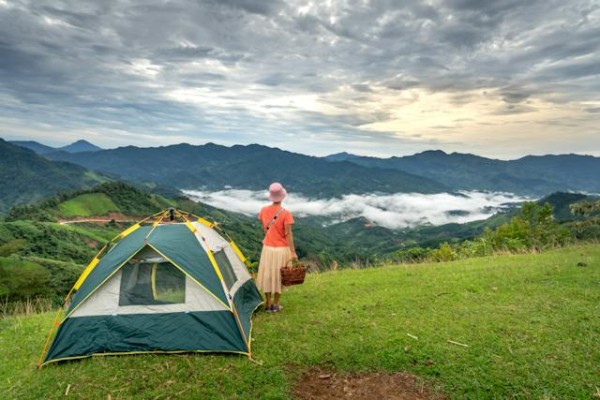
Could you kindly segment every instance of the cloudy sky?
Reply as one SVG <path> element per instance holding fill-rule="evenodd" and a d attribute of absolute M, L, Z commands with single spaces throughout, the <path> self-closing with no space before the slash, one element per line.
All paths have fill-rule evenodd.
<path fill-rule="evenodd" d="M 83 138 L 106 148 L 125 145 L 152 146 L 186 142 L 194 144 L 213 142 L 226 145 L 257 143 L 318 156 L 341 151 L 380 156 L 411 154 L 428 149 L 465 152 L 506 159 L 533 154 L 573 152 L 600 156 L 600 4 L 599 0 L 438 0 L 374 1 L 160 0 L 0 0 L 0 138 L 31 139 L 58 146 Z"/>

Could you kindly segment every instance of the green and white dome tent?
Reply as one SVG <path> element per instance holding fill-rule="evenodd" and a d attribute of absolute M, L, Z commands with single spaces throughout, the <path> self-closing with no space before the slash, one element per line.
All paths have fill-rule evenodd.
<path fill-rule="evenodd" d="M 49 363 L 92 356 L 141 353 L 219 352 L 231 352 L 251 356 L 251 315 L 263 301 L 246 266 L 247 260 L 235 243 L 214 224 L 202 218 L 171 208 L 141 221 L 124 231 L 105 246 L 85 269 L 66 298 L 64 307 L 59 310 L 38 364 L 40 367 Z"/>

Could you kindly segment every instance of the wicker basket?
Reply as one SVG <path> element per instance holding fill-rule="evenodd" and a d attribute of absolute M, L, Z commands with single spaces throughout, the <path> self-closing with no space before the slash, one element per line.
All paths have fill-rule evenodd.
<path fill-rule="evenodd" d="M 289 286 L 303 283 L 305 279 L 306 271 L 306 267 L 297 261 L 294 262 L 290 261 L 287 265 L 281 268 L 281 277 L 283 286 Z"/>

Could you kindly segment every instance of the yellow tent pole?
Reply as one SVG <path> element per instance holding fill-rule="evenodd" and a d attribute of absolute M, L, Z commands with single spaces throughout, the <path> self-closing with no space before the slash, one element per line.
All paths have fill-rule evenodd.
<path fill-rule="evenodd" d="M 88 276 L 95 267 L 99 262 L 100 260 L 100 256 L 104 250 L 108 247 L 107 243 L 98 253 L 83 271 L 77 280 L 72 288 L 72 290 L 78 290 Z"/>
<path fill-rule="evenodd" d="M 58 310 L 55 316 L 54 320 L 50 329 L 44 346 L 41 353 L 37 366 L 40 370 L 42 367 L 43 359 L 48 349 L 55 327 L 60 325 L 59 320 L 60 315 L 64 310 L 64 305 L 70 297 L 74 290 L 74 288 L 72 288 L 65 297 L 63 304 Z"/>
<path fill-rule="evenodd" d="M 176 211 L 181 217 L 184 221 L 189 222 L 190 218 L 191 217 L 196 219 L 197 221 L 210 228 L 214 228 L 218 230 L 219 230 L 215 223 L 209 221 L 205 219 L 190 213 L 180 210 L 176 210 Z"/>
<path fill-rule="evenodd" d="M 216 230 L 220 233 L 224 235 L 227 240 L 236 254 L 247 267 L 251 266 L 250 260 L 245 256 L 239 247 L 231 237 L 230 235 L 215 224 L 203 218 L 193 214 L 180 211 L 181 210 L 175 210 L 185 219 L 187 224 L 189 221 L 184 214 L 188 214 L 187 215 L 197 219 L 197 221 L 208 227 Z M 197 230 L 189 228 L 194 232 Z"/>
<path fill-rule="evenodd" d="M 153 226 L 149 233 L 146 235 L 145 240 L 146 240 L 149 238 L 156 228 L 162 221 L 168 213 L 168 210 L 165 210 L 160 216 L 158 220 L 153 223 Z"/>
<path fill-rule="evenodd" d="M 113 242 L 118 239 L 121 239 L 127 236 L 140 227 L 144 223 L 149 220 L 165 213 L 164 209 L 158 213 L 154 214 L 139 221 L 135 224 L 131 226 L 124 231 L 115 236 L 109 243 L 109 244 Z"/>
<path fill-rule="evenodd" d="M 58 322 L 60 316 L 63 311 L 63 307 L 61 306 L 58 311 L 55 317 L 51 327 L 48 334 L 45 344 L 40 355 L 40 357 L 37 364 L 38 369 L 42 368 L 43 359 L 46 354 L 54 329 L 59 323 Z"/>
<path fill-rule="evenodd" d="M 248 354 L 249 358 L 252 358 L 251 351 L 251 345 L 249 340 L 244 331 L 243 326 L 240 319 L 239 320 L 239 315 L 237 311 L 237 307 L 236 307 L 234 302 L 231 298 L 231 303 L 232 311 L 244 340 L 245 343 L 248 350 Z"/>
<path fill-rule="evenodd" d="M 212 228 L 225 235 L 234 251 L 239 258 L 243 261 L 247 267 L 250 261 L 246 258 L 230 236 L 214 223 L 210 223 L 206 224 L 207 221 L 200 217 L 196 216 L 198 221 Z M 245 333 L 234 302 L 233 299 L 230 299 L 230 303 L 232 308 L 232 311 L 244 340 L 246 344 L 248 351 L 248 357 L 252 360 L 251 348 L 251 344 L 248 338 Z M 223 279 L 215 259 L 214 258 L 211 251 L 209 250 L 210 259 L 216 267 L 221 280 Z"/>
<path fill-rule="evenodd" d="M 158 265 L 158 263 L 154 263 L 152 266 L 151 277 L 151 285 L 153 296 L 153 298 L 155 301 L 159 299 L 158 298 L 156 286 L 156 276 Z"/>
<path fill-rule="evenodd" d="M 192 213 L 185 212 L 181 212 L 184 213 L 189 217 L 196 219 L 196 221 L 201 223 L 206 226 L 210 228 L 213 228 L 219 231 L 221 231 L 221 229 L 213 222 L 211 222 L 203 218 Z"/>
<path fill-rule="evenodd" d="M 209 259 L 215 270 L 224 290 L 227 289 L 227 297 L 230 304 L 231 310 L 235 318 L 244 341 L 249 351 L 250 350 L 249 343 L 247 338 L 244 332 L 243 327 L 239 318 L 235 304 L 232 299 L 229 295 L 229 290 L 225 284 L 223 276 L 211 250 L 207 248 L 207 254 Z"/>
<path fill-rule="evenodd" d="M 113 238 L 98 252 L 94 258 L 88 265 L 84 270 L 76 282 L 73 288 L 77 291 L 83 283 L 87 277 L 99 262 L 102 254 L 108 247 L 113 242 L 118 239 L 122 239 L 132 233 L 136 230 L 142 226 L 140 225 L 149 219 L 164 212 L 160 212 L 144 219 L 131 226 L 124 231 L 117 235 Z"/>
<path fill-rule="evenodd" d="M 229 239 L 229 243 L 232 248 L 236 254 L 247 267 L 250 267 L 251 265 L 250 261 L 248 259 L 234 241 L 227 235 Z"/>
<path fill-rule="evenodd" d="M 231 310 L 233 314 L 241 334 L 248 350 L 248 355 L 252 360 L 250 349 L 250 344 L 248 338 L 245 333 L 234 302 L 232 298 L 229 295 L 227 285 L 225 284 L 223 276 L 217 263 L 212 251 L 210 248 L 207 248 L 207 254 L 210 261 L 221 283 L 224 290 L 227 289 L 227 297 L 230 304 Z M 196 233 L 196 229 L 188 219 L 181 213 L 179 213 L 185 221 L 186 226 L 193 232 L 191 233 Z"/>

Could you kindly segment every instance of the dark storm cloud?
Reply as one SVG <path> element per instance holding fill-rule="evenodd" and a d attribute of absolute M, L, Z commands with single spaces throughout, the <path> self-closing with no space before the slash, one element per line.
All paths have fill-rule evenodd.
<path fill-rule="evenodd" d="M 522 89 L 518 87 L 508 87 L 500 89 L 501 96 L 504 102 L 509 103 L 520 103 L 528 99 L 532 94 L 532 93 L 526 90 Z"/>
<path fill-rule="evenodd" d="M 108 126 L 125 131 L 167 135 L 175 131 L 192 138 L 225 137 L 232 143 L 251 139 L 254 132 L 266 142 L 280 140 L 280 135 L 295 135 L 296 143 L 312 144 L 303 135 L 314 135 L 335 140 L 377 140 L 404 145 L 397 132 L 366 130 L 367 125 L 393 118 L 392 109 L 376 105 L 378 95 L 386 91 L 398 96 L 414 90 L 449 94 L 449 103 L 465 107 L 479 98 L 472 92 L 486 90 L 499 101 L 489 109 L 492 115 L 534 113 L 539 109 L 527 103 L 538 99 L 559 105 L 579 101 L 598 102 L 600 52 L 600 11 L 596 1 L 531 0 L 481 1 L 472 0 L 398 1 L 388 0 L 323 2 L 246 0 L 100 1 L 0 0 L 0 116 L 27 121 L 34 115 L 39 124 L 91 130 Z M 596 117 L 596 103 L 579 107 L 585 115 Z M 417 138 L 422 134 L 408 130 L 401 135 Z"/>
<path fill-rule="evenodd" d="M 418 80 L 408 77 L 399 77 L 395 77 L 381 83 L 387 88 L 400 91 L 409 89 L 417 87 L 421 84 Z"/>
<path fill-rule="evenodd" d="M 534 112 L 536 111 L 536 108 L 524 105 L 513 104 L 509 104 L 499 109 L 494 112 L 495 115 L 505 115 L 522 114 Z"/>
<path fill-rule="evenodd" d="M 233 9 L 237 9 L 245 11 L 251 13 L 256 14 L 260 14 L 266 16 L 272 14 L 282 6 L 282 2 L 272 0 L 268 1 L 260 0 L 212 0 L 213 4 L 220 5 L 224 5 Z"/>
<path fill-rule="evenodd" d="M 352 87 L 355 90 L 359 92 L 368 93 L 373 92 L 369 85 L 363 84 L 353 84 Z"/>

